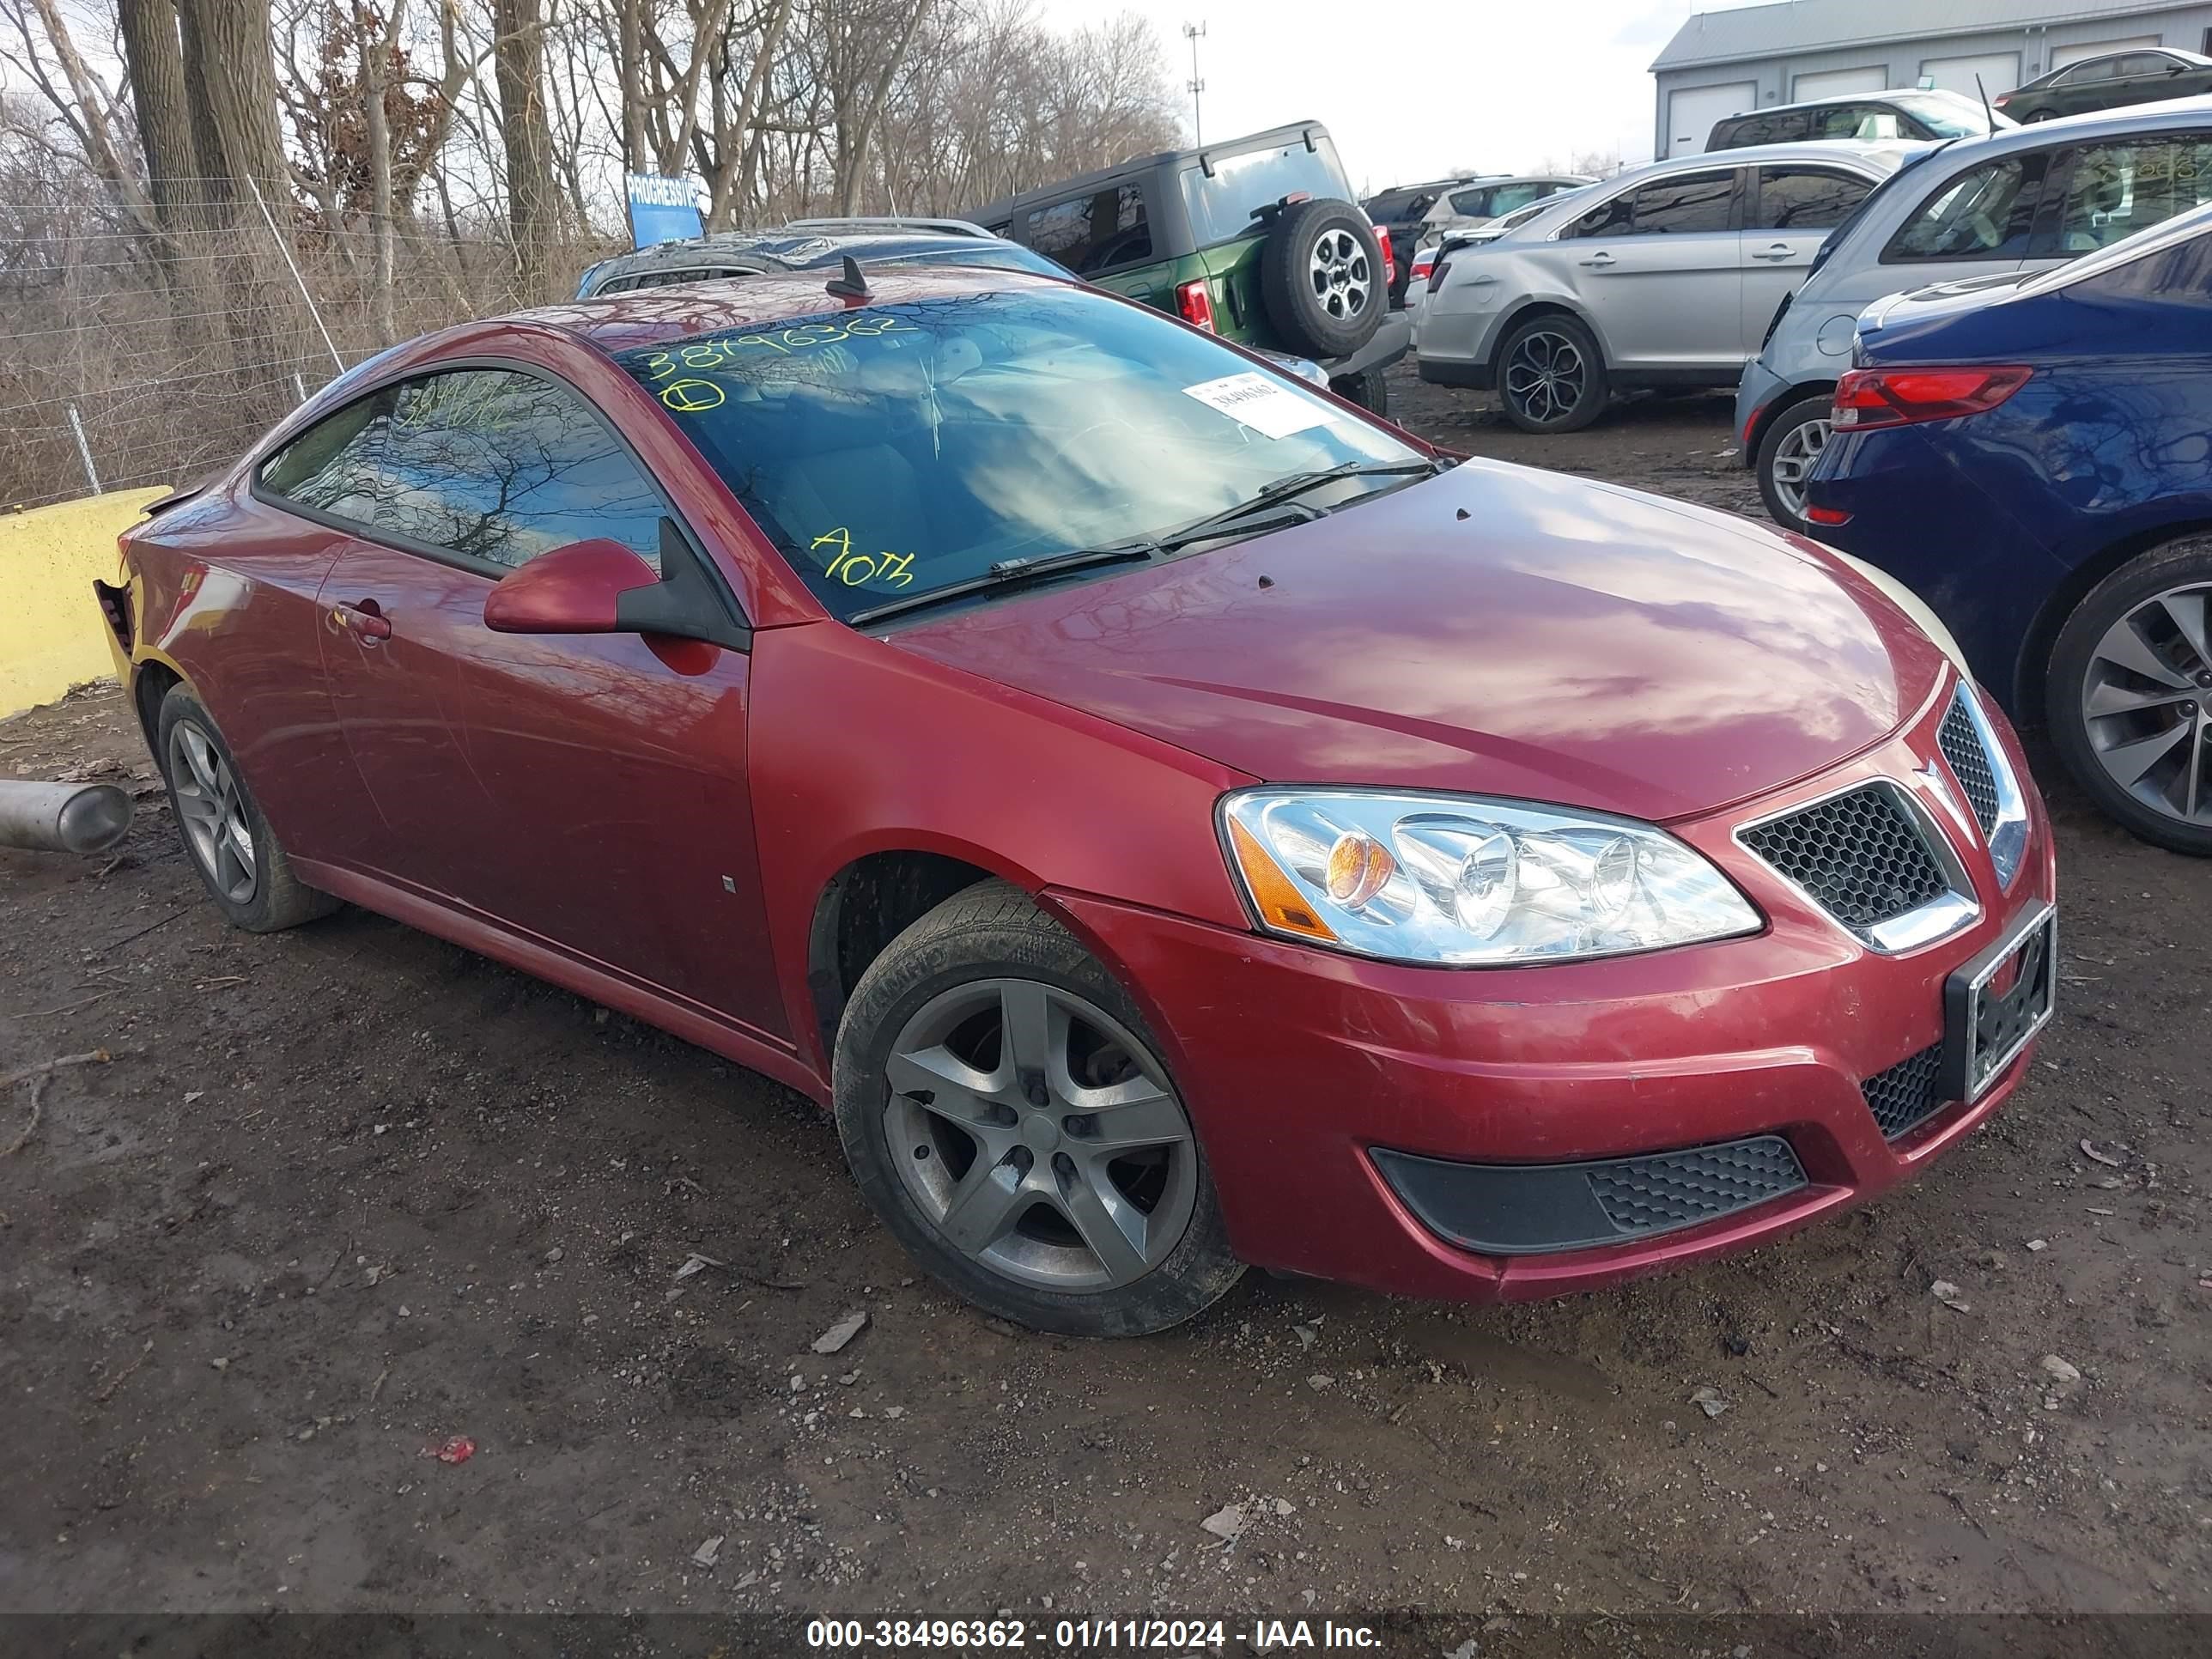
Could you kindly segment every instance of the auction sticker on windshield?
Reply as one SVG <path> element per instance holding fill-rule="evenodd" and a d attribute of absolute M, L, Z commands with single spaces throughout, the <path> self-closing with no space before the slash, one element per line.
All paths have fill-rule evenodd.
<path fill-rule="evenodd" d="M 1256 372 L 1245 372 L 1184 387 L 1184 393 L 1271 438 L 1280 438 L 1342 418 L 1341 412 L 1295 389 Z"/>

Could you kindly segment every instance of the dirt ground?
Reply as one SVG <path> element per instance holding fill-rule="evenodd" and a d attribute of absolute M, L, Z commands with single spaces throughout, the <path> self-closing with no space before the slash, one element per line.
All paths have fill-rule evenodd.
<path fill-rule="evenodd" d="M 1755 1255 L 1615 1292 L 1495 1312 L 1413 1305 L 1254 1273 L 1209 1317 L 1157 1340 L 1104 1345 L 1029 1335 L 975 1314 L 922 1280 L 858 1202 L 828 1127 L 797 1097 L 676 1041 L 395 923 L 356 911 L 275 938 L 229 932 L 204 898 L 157 794 L 112 861 L 0 852 L 0 1070 L 105 1048 L 114 1058 L 55 1073 L 27 1142 L 0 1162 L 0 1610 L 793 1610 L 810 1614 L 1442 1610 L 1497 1632 L 1523 1615 L 1736 1611 L 2212 1612 L 2212 1122 L 2206 1101 L 2212 871 L 2128 840 L 2045 769 L 2062 829 L 2064 1002 L 2028 1085 L 1990 1126 L 1908 1190 Z M 1400 418 L 1478 453 L 1619 480 L 1755 514 L 1755 492 L 1730 459 L 1724 399 L 1645 400 L 1578 436 L 1523 438 L 1473 397 L 1399 380 Z M 0 776 L 112 763 L 151 782 L 143 746 L 112 688 L 0 725 Z M 834 1358 L 809 1345 L 855 1310 L 868 1327 Z M 0 1095 L 0 1146 L 27 1124 L 31 1088 Z M 1200 1523 L 1231 1504 L 1249 1523 L 1226 1546 Z M 457 1464 L 428 1454 L 456 1435 L 476 1448 Z"/>

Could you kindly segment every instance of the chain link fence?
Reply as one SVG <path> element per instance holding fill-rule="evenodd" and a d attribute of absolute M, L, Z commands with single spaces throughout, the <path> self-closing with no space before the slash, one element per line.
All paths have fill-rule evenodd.
<path fill-rule="evenodd" d="M 225 464 L 269 426 L 340 372 L 400 338 L 515 307 L 522 262 L 497 225 L 407 223 L 392 234 L 389 284 L 380 278 L 378 239 L 361 225 L 331 226 L 258 212 L 259 204 L 210 200 L 218 185 L 170 180 L 167 231 L 149 232 L 94 204 L 0 203 L 0 513 L 108 490 L 187 481 Z M 550 251 L 542 265 L 560 279 L 610 250 L 584 244 Z"/>

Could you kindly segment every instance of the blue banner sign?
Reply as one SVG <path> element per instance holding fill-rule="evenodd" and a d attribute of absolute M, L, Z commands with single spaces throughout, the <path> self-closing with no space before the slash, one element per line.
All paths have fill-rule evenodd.
<path fill-rule="evenodd" d="M 669 241 L 699 238 L 702 234 L 702 223 L 697 203 L 697 188 L 690 179 L 637 173 L 625 174 L 634 246 L 642 248 Z"/>

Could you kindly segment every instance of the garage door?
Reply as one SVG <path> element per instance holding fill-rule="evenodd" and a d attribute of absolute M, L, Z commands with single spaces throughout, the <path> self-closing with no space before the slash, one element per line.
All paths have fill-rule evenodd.
<path fill-rule="evenodd" d="M 2081 59 L 2136 47 L 2155 47 L 2161 44 L 2160 36 L 2154 34 L 2120 39 L 2051 46 L 2047 69 L 2056 69 Z"/>
<path fill-rule="evenodd" d="M 1799 74 L 1793 80 L 1791 101 L 1799 101 L 1887 89 L 1887 66 L 1875 65 L 1862 68 Z"/>
<path fill-rule="evenodd" d="M 1716 121 L 1756 107 L 1756 82 L 1744 82 L 1717 86 L 1676 89 L 1668 95 L 1668 155 L 1702 154 Z"/>
<path fill-rule="evenodd" d="M 2020 85 L 2021 55 L 2016 52 L 1931 58 L 1921 64 L 1922 77 L 1938 88 L 1951 90 L 1972 99 L 1977 95 L 1976 79 L 1978 75 L 1982 88 L 1991 99 Z"/>

